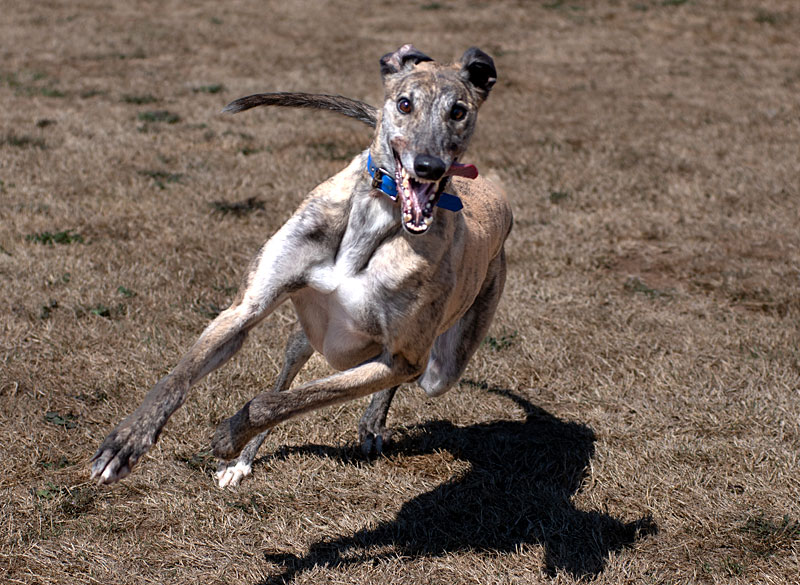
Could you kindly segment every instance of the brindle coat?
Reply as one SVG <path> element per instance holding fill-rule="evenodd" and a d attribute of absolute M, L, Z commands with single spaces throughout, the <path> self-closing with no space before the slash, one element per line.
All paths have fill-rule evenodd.
<path fill-rule="evenodd" d="M 477 49 L 469 49 L 458 64 L 440 66 L 408 44 L 380 59 L 386 97 L 381 112 L 351 100 L 330 106 L 309 102 L 311 107 L 332 109 L 377 125 L 370 148 L 359 155 L 346 168 L 314 189 L 293 216 L 268 240 L 252 262 L 236 300 L 211 323 L 170 373 L 156 383 L 139 407 L 109 434 L 92 460 L 92 477 L 109 484 L 126 477 L 141 456 L 154 444 L 169 417 L 186 399 L 189 387 L 237 353 L 250 330 L 287 299 L 293 303 L 300 324 L 288 341 L 284 366 L 274 390 L 258 394 L 235 415 L 219 424 L 213 439 L 214 455 L 223 460 L 218 477 L 221 486 L 237 483 L 247 472 L 266 431 L 276 424 L 312 410 L 376 393 L 358 427 L 364 450 L 380 451 L 385 435 L 386 414 L 398 385 L 415 381 L 431 396 L 441 395 L 456 383 L 487 331 L 503 290 L 506 268 L 503 244 L 512 226 L 512 213 L 503 193 L 482 178 L 471 180 L 456 175 L 474 128 L 477 113 L 497 76 L 491 58 Z M 376 164 L 412 186 L 396 202 L 374 187 L 366 171 L 368 152 Z M 315 349 L 339 372 L 289 390 L 289 384 Z M 460 213 L 433 207 L 432 220 L 417 208 L 403 216 L 404 205 L 434 200 L 449 179 L 449 187 L 464 203 Z M 244 97 L 234 111 L 258 105 Z"/>

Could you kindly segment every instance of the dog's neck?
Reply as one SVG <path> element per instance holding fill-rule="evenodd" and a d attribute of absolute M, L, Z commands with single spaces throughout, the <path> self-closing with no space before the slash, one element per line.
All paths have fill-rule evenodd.
<path fill-rule="evenodd" d="M 384 170 L 393 178 L 395 174 L 396 164 L 395 158 L 390 146 L 389 146 L 381 133 L 377 132 L 369 148 L 369 154 L 373 165 Z"/>
<path fill-rule="evenodd" d="M 372 187 L 372 180 L 366 172 L 368 151 L 365 151 L 351 163 L 356 179 L 350 203 L 346 227 L 337 254 L 337 260 L 347 258 L 347 263 L 354 266 L 363 266 L 382 243 L 393 234 L 402 231 L 400 215 L 393 200 Z"/>

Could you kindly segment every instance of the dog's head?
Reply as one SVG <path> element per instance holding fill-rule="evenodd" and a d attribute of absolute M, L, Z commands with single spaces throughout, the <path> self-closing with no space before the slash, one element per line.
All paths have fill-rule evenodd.
<path fill-rule="evenodd" d="M 380 59 L 385 95 L 378 131 L 381 151 L 394 157 L 396 179 L 403 215 L 403 227 L 412 234 L 424 233 L 433 222 L 433 209 L 444 187 L 444 177 L 456 175 L 473 178 L 478 175 L 474 166 L 461 164 L 458 159 L 465 152 L 476 123 L 478 109 L 485 100 L 496 80 L 496 71 L 492 58 L 477 48 L 468 49 L 459 61 L 451 65 L 440 65 L 410 45 L 406 45 Z"/>

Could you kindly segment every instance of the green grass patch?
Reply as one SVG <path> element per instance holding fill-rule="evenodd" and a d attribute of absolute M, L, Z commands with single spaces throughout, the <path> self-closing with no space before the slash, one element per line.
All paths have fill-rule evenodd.
<path fill-rule="evenodd" d="M 122 97 L 122 101 L 125 103 L 139 105 L 144 105 L 158 102 L 160 100 L 154 96 L 150 94 L 139 95 L 125 94 Z"/>
<path fill-rule="evenodd" d="M 180 183 L 185 175 L 178 173 L 172 173 L 164 171 L 143 170 L 138 173 L 153 180 L 156 185 L 162 190 L 166 188 L 167 184 Z"/>
<path fill-rule="evenodd" d="M 56 300 L 51 300 L 48 304 L 42 305 L 40 310 L 40 314 L 39 316 L 41 320 L 47 320 L 51 315 L 54 309 L 58 308 L 59 304 Z"/>
<path fill-rule="evenodd" d="M 781 14 L 764 10 L 758 10 L 754 18 L 755 22 L 761 24 L 765 24 L 774 26 L 780 24 L 784 18 Z"/>
<path fill-rule="evenodd" d="M 49 411 L 45 413 L 44 418 L 48 423 L 68 429 L 72 429 L 77 427 L 77 421 L 78 417 L 70 413 L 62 415 L 55 411 Z"/>
<path fill-rule="evenodd" d="M 57 470 L 62 469 L 72 464 L 65 456 L 61 456 L 61 457 L 54 461 L 39 461 L 39 465 L 44 469 L 49 470 Z"/>
<path fill-rule="evenodd" d="M 62 493 L 62 488 L 50 481 L 47 481 L 42 487 L 36 488 L 33 491 L 34 495 L 41 500 L 52 500 L 61 495 Z"/>
<path fill-rule="evenodd" d="M 210 203 L 213 211 L 225 215 L 230 214 L 238 216 L 242 216 L 256 211 L 265 209 L 265 202 L 254 197 L 251 197 L 245 200 L 237 202 L 215 201 Z"/>
<path fill-rule="evenodd" d="M 116 53 L 111 56 L 121 60 L 129 60 L 142 59 L 146 58 L 146 54 L 143 48 L 138 48 L 128 53 Z"/>
<path fill-rule="evenodd" d="M 175 459 L 187 465 L 190 469 L 204 473 L 206 475 L 211 475 L 217 471 L 217 461 L 213 454 L 210 450 L 208 450 L 188 455 L 178 455 Z"/>
<path fill-rule="evenodd" d="M 13 133 L 9 133 L 0 140 L 0 146 L 9 146 L 19 148 L 37 148 L 41 150 L 45 150 L 46 146 L 44 139 L 27 135 L 20 136 Z"/>
<path fill-rule="evenodd" d="M 776 521 L 768 518 L 762 514 L 747 519 L 740 530 L 751 537 L 750 547 L 756 554 L 767 557 L 781 551 L 791 550 L 796 543 L 800 542 L 800 521 L 794 520 L 788 515 L 784 515 L 781 519 Z"/>
<path fill-rule="evenodd" d="M 137 117 L 141 121 L 151 123 L 161 123 L 174 124 L 180 122 L 181 118 L 178 114 L 165 110 L 152 110 L 138 113 Z"/>
<path fill-rule="evenodd" d="M 94 488 L 87 486 L 72 487 L 60 486 L 51 481 L 48 481 L 40 487 L 31 490 L 36 498 L 41 501 L 47 501 L 60 500 L 59 508 L 61 513 L 69 517 L 74 517 L 89 510 L 92 506 L 96 497 L 96 491 Z"/>
<path fill-rule="evenodd" d="M 56 88 L 48 87 L 44 87 L 42 88 L 38 88 L 38 93 L 44 97 L 57 98 L 61 98 L 66 97 L 66 93 Z"/>
<path fill-rule="evenodd" d="M 78 96 L 83 99 L 88 99 L 93 97 L 106 95 L 109 93 L 105 90 L 93 89 L 89 89 L 82 91 Z"/>
<path fill-rule="evenodd" d="M 253 147 L 244 147 L 240 149 L 239 148 L 239 152 L 245 156 L 248 156 L 262 152 L 268 149 L 263 148 Z"/>
<path fill-rule="evenodd" d="M 498 337 L 488 336 L 484 339 L 483 344 L 489 347 L 493 351 L 502 351 L 512 346 L 519 332 L 515 330 L 513 332 L 507 333 L 504 329 L 502 334 Z"/>
<path fill-rule="evenodd" d="M 117 289 L 117 292 L 121 295 L 126 298 L 131 298 L 137 296 L 136 292 L 132 290 L 120 285 Z"/>
<path fill-rule="evenodd" d="M 75 395 L 76 399 L 89 405 L 96 405 L 106 401 L 109 398 L 106 392 L 100 390 L 96 390 L 90 394 L 82 393 Z"/>
<path fill-rule="evenodd" d="M 215 318 L 225 309 L 212 301 L 205 303 L 198 301 L 192 304 L 191 309 L 206 318 L 211 319 Z"/>
<path fill-rule="evenodd" d="M 193 88 L 193 92 L 198 93 L 217 94 L 223 92 L 225 89 L 225 85 L 218 83 L 216 84 L 212 84 L 200 86 Z"/>
<path fill-rule="evenodd" d="M 549 199 L 551 203 L 560 203 L 566 200 L 570 197 L 570 193 L 566 191 L 551 191 L 549 195 Z"/>
<path fill-rule="evenodd" d="M 25 240 L 44 245 L 52 246 L 56 244 L 63 245 L 67 245 L 75 243 L 84 243 L 84 239 L 81 235 L 70 230 L 63 230 L 65 231 L 53 232 L 45 231 L 27 235 Z"/>
<path fill-rule="evenodd" d="M 101 303 L 89 309 L 89 312 L 94 315 L 105 318 L 111 318 L 111 309 L 107 307 Z"/>
<path fill-rule="evenodd" d="M 644 295 L 652 298 L 665 297 L 671 296 L 669 292 L 659 290 L 651 287 L 642 280 L 640 278 L 632 276 L 627 279 L 624 284 L 624 289 L 632 293 L 644 294 Z"/>
<path fill-rule="evenodd" d="M 51 80 L 45 85 L 39 83 L 48 79 L 48 74 L 38 71 L 31 72 L 9 73 L 0 75 L 0 82 L 4 83 L 14 90 L 16 95 L 29 96 L 41 95 L 45 97 L 60 98 L 66 97 L 66 93 L 57 88 L 53 87 L 55 80 Z"/>

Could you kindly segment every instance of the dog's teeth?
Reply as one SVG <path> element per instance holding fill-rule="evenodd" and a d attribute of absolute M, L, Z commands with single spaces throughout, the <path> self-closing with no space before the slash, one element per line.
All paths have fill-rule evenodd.
<path fill-rule="evenodd" d="M 427 228 L 428 227 L 433 223 L 433 217 L 427 216 L 428 217 L 424 217 L 424 222 Z"/>
<path fill-rule="evenodd" d="M 412 215 L 409 213 L 407 212 L 403 214 L 403 218 L 404 222 L 409 223 L 412 221 Z"/>

